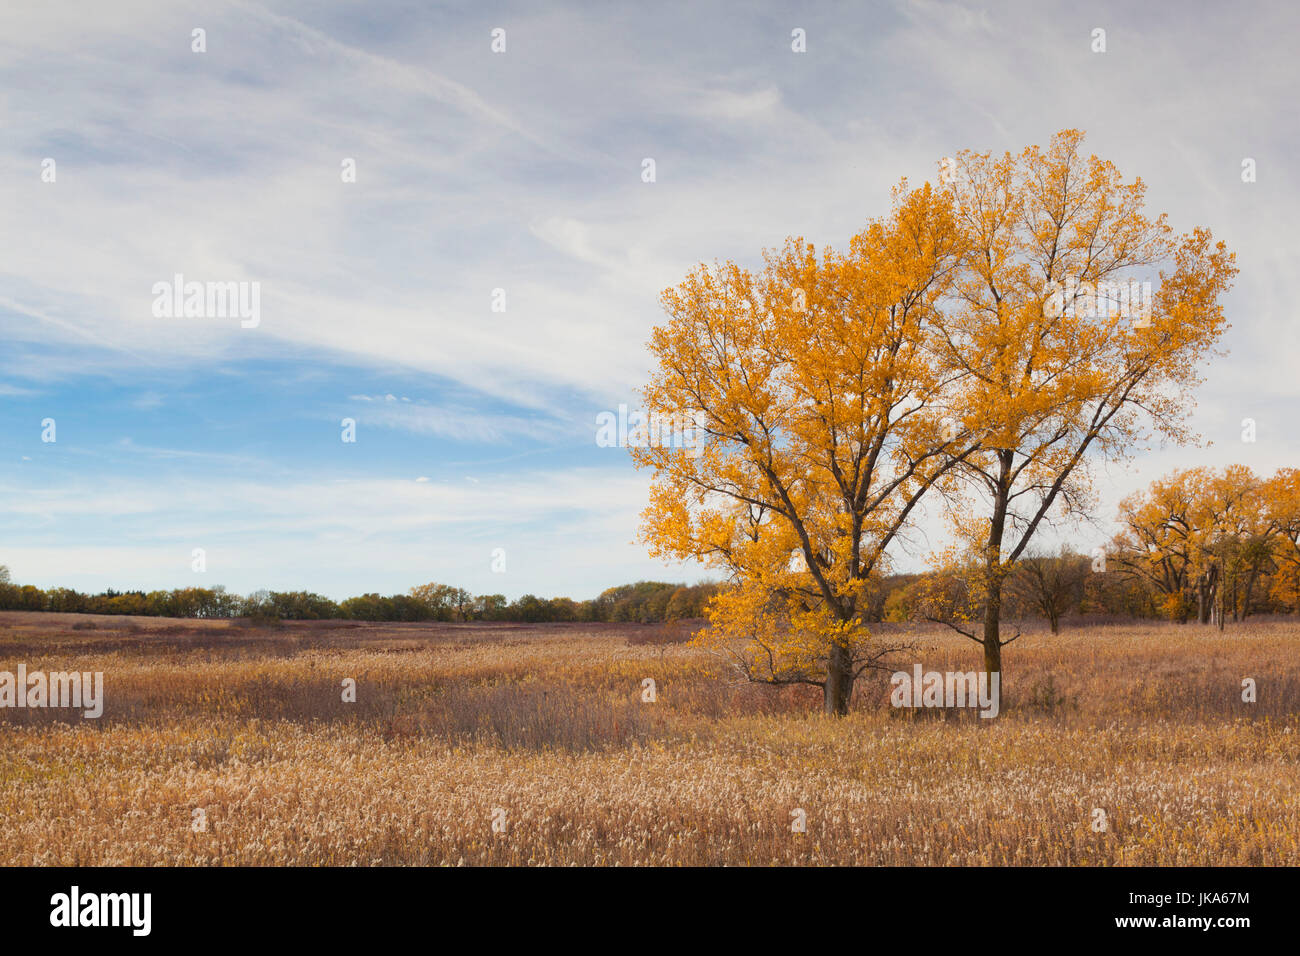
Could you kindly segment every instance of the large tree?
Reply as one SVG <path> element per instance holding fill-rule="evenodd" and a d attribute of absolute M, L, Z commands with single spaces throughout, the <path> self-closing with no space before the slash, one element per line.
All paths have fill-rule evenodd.
<path fill-rule="evenodd" d="M 1278 597 L 1292 603 L 1296 613 L 1300 615 L 1300 468 L 1281 468 L 1261 489 L 1265 512 L 1275 531 L 1274 552 L 1279 572 L 1274 583 L 1274 590 Z"/>
<path fill-rule="evenodd" d="M 1194 613 L 1201 623 L 1209 623 L 1216 611 L 1237 617 L 1249 615 L 1256 583 L 1273 561 L 1278 530 L 1286 527 L 1277 510 L 1285 498 L 1270 498 L 1265 486 L 1246 465 L 1230 465 L 1220 470 L 1205 467 L 1177 470 L 1121 501 L 1119 516 L 1121 528 L 1114 541 L 1115 559 L 1121 571 L 1144 581 L 1163 597 L 1162 608 L 1166 615 L 1183 622 Z"/>
<path fill-rule="evenodd" d="M 1209 578 L 1203 563 L 1202 533 L 1199 510 L 1199 487 L 1207 477 L 1207 469 L 1177 470 L 1152 482 L 1149 487 L 1122 500 L 1119 507 L 1120 529 L 1112 544 L 1115 563 L 1120 571 L 1141 581 L 1159 595 L 1159 608 L 1169 618 L 1185 623 L 1195 602 L 1189 596 L 1208 585 Z"/>
<path fill-rule="evenodd" d="M 642 536 L 655 556 L 695 558 L 727 571 L 734 586 L 713 600 L 706 640 L 727 647 L 750 680 L 820 685 L 828 713 L 845 713 L 856 676 L 888 650 L 873 642 L 862 620 L 868 593 L 924 495 L 937 487 L 945 493 L 961 545 L 978 556 L 978 578 L 965 594 L 980 606 L 981 629 L 957 627 L 982 646 L 987 671 L 1001 672 L 1001 598 L 1004 581 L 1044 522 L 1082 513 L 1089 499 L 1091 461 L 1120 459 L 1153 430 L 1172 441 L 1188 441 L 1184 420 L 1199 361 L 1210 353 L 1226 325 L 1219 300 L 1236 272 L 1232 256 L 1203 229 L 1175 237 L 1163 217 L 1146 217 L 1142 181 L 1125 182 L 1111 163 L 1079 154 L 1082 134 L 1065 130 L 1044 151 L 1032 146 L 1018 156 L 960 153 L 940 188 L 899 189 L 890 215 L 869 225 L 842 254 L 791 240 L 755 274 L 731 262 L 699 269 L 662 297 L 670 322 L 654 331 L 650 347 L 658 363 L 645 397 L 658 435 L 668 426 L 699 428 L 706 437 L 699 449 L 646 441 L 632 451 L 638 463 L 656 470 Z M 1129 296 L 1131 280 L 1146 281 L 1151 270 L 1160 270 L 1148 296 Z"/>
<path fill-rule="evenodd" d="M 1255 586 L 1260 574 L 1270 562 L 1275 529 L 1261 494 L 1261 482 L 1251 469 L 1242 465 L 1229 465 L 1220 472 L 1212 472 L 1202 487 L 1198 503 L 1202 531 L 1203 565 L 1210 568 L 1214 582 L 1213 593 L 1199 597 L 1199 620 L 1208 624 L 1215 613 L 1222 628 L 1227 612 L 1235 619 L 1249 615 Z"/>
<path fill-rule="evenodd" d="M 1203 228 L 1175 237 L 1163 216 L 1146 215 L 1142 180 L 1125 181 L 1112 163 L 1081 153 L 1082 132 L 1067 130 L 1057 134 L 1046 151 L 1030 146 L 1018 156 L 963 152 L 947 168 L 947 186 L 966 248 L 943 326 L 950 377 L 961 382 L 964 428 L 982 434 L 982 450 L 961 462 L 967 488 L 952 507 L 958 533 L 981 558 L 982 628 L 965 632 L 982 645 L 986 670 L 1002 670 L 1001 601 L 1004 580 L 1046 521 L 1085 515 L 1091 500 L 1091 462 L 1122 459 L 1154 431 L 1173 443 L 1192 439 L 1184 424 L 1200 361 L 1209 356 L 1226 325 L 1220 300 L 1236 271 L 1232 255 Z M 1151 294 L 1135 295 L 1146 280 Z"/>
<path fill-rule="evenodd" d="M 697 559 L 725 572 L 733 585 L 712 601 L 704 642 L 727 651 L 747 679 L 775 684 L 804 683 L 822 687 L 826 713 L 846 714 L 856 677 L 889 650 L 872 641 L 863 619 L 872 582 L 922 494 L 971 452 L 970 433 L 950 427 L 955 371 L 936 362 L 943 318 L 935 305 L 947 295 L 963 246 L 945 195 L 929 187 L 911 190 L 898 188 L 892 212 L 854 237 L 843 253 L 790 239 L 781 250 L 765 253 L 766 266 L 755 274 L 731 262 L 700 268 L 662 296 L 669 321 L 653 332 L 650 348 L 658 363 L 644 397 L 660 436 L 677 428 L 699 428 L 701 443 L 646 442 L 632 450 L 637 463 L 654 468 L 650 505 L 644 515 L 643 538 L 655 556 Z"/>

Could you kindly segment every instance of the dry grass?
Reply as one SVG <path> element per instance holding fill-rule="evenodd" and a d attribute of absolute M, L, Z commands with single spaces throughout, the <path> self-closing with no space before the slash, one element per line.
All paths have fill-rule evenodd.
<path fill-rule="evenodd" d="M 277 630 L 212 623 L 4 614 L 0 617 L 0 669 L 104 671 L 107 703 L 98 722 L 58 710 L 0 710 L 0 864 L 142 865 L 169 864 L 1300 864 L 1300 623 L 1262 621 L 1219 631 L 1169 625 L 1118 626 L 1028 634 L 1007 650 L 1003 715 L 992 722 L 964 713 L 894 711 L 884 674 L 862 684 L 853 717 L 838 722 L 820 717 L 816 689 L 765 689 L 714 678 L 714 660 L 680 642 L 681 630 L 632 626 L 290 625 Z M 919 661 L 934 671 L 976 668 L 976 647 L 960 638 L 927 628 L 913 633 Z M 1241 702 L 1243 677 L 1258 681 L 1258 703 Z M 342 703 L 341 680 L 357 680 L 358 702 Z M 655 678 L 658 701 L 641 703 L 641 681 Z M 807 833 L 791 833 L 793 809 L 806 811 Z M 191 831 L 196 807 L 207 812 L 207 832 Z M 1106 812 L 1107 832 L 1092 830 L 1094 807 Z M 505 833 L 492 830 L 493 809 L 505 810 Z"/>

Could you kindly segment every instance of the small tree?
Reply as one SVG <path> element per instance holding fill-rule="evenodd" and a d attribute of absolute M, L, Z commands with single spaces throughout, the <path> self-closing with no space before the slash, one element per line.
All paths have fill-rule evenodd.
<path fill-rule="evenodd" d="M 1063 547 L 1057 556 L 1053 556 L 1031 551 L 1021 558 L 1008 580 L 1012 594 L 1025 604 L 1035 609 L 1046 618 L 1053 634 L 1059 633 L 1060 618 L 1071 609 L 1079 607 L 1083 596 L 1083 585 L 1090 571 L 1090 560 Z"/>

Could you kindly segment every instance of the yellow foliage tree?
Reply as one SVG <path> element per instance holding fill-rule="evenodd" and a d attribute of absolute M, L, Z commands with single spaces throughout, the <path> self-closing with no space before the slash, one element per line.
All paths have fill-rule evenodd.
<path fill-rule="evenodd" d="M 1121 459 L 1153 429 L 1174 443 L 1192 440 L 1184 425 L 1199 361 L 1209 355 L 1227 324 L 1219 301 L 1236 272 L 1232 256 L 1202 228 L 1176 238 L 1162 215 L 1152 220 L 1145 214 L 1143 181 L 1126 182 L 1110 162 L 1080 153 L 1083 133 L 1067 129 L 1055 135 L 1048 150 L 1030 146 L 1018 156 L 962 152 L 948 169 L 947 188 L 966 248 L 947 308 L 944 357 L 960 386 L 965 428 L 981 436 L 981 450 L 962 461 L 961 474 L 969 482 L 950 506 L 959 539 L 981 557 L 982 628 L 962 631 L 982 645 L 987 671 L 1002 671 L 1000 622 L 1003 582 L 1044 522 L 1084 514 L 1091 503 L 1090 462 Z M 1154 283 L 1141 278 L 1158 269 Z"/>
<path fill-rule="evenodd" d="M 1234 464 L 1219 470 L 1206 467 L 1178 470 L 1153 482 L 1146 490 L 1127 497 L 1120 505 L 1121 530 L 1113 542 L 1119 568 L 1147 583 L 1163 596 L 1160 605 L 1168 617 L 1185 622 L 1194 612 L 1201 623 L 1209 623 L 1217 610 L 1221 624 L 1226 612 L 1235 618 L 1249 614 L 1257 580 L 1274 559 L 1279 529 L 1285 528 L 1281 510 L 1286 500 L 1277 479 L 1262 483 L 1250 468 Z"/>
<path fill-rule="evenodd" d="M 688 448 L 665 440 L 638 443 L 633 458 L 655 472 L 641 535 L 654 556 L 697 559 L 725 572 L 734 586 L 713 599 L 701 644 L 728 651 L 745 678 L 773 684 L 806 683 L 822 687 L 826 713 L 846 714 L 856 678 L 889 650 L 874 643 L 862 617 L 873 577 L 882 571 L 887 547 L 897 537 L 923 493 L 973 450 L 969 431 L 951 427 L 952 373 L 935 362 L 942 331 L 936 304 L 948 292 L 963 246 L 945 195 L 927 186 L 916 190 L 898 187 L 891 213 L 852 238 L 846 252 L 822 251 L 796 238 L 765 254 L 766 266 L 755 274 L 731 262 L 700 268 L 661 299 L 670 321 L 653 332 L 650 348 L 659 363 L 644 396 L 651 420 L 697 430 L 704 440 Z"/>
<path fill-rule="evenodd" d="M 1190 614 L 1191 606 L 1188 596 L 1205 578 L 1198 511 L 1198 487 L 1206 478 L 1206 469 L 1179 470 L 1152 482 L 1148 488 L 1125 498 L 1119 506 L 1120 531 L 1111 545 L 1118 569 L 1142 580 L 1161 596 L 1158 603 L 1162 613 L 1170 619 L 1185 622 Z"/>
<path fill-rule="evenodd" d="M 1273 583 L 1274 594 L 1284 603 L 1291 604 L 1296 613 L 1300 614 L 1300 468 L 1281 468 L 1261 488 L 1264 511 L 1275 533 L 1273 542 L 1278 571 Z"/>
<path fill-rule="evenodd" d="M 645 396 L 650 419 L 703 434 L 698 447 L 646 440 L 633 449 L 635 460 L 655 472 L 642 534 L 653 555 L 702 561 L 727 572 L 733 587 L 713 601 L 703 643 L 727 648 L 749 680 L 820 685 L 828 714 L 846 713 L 856 676 L 889 651 L 873 641 L 862 619 L 867 593 L 926 492 L 942 490 L 962 548 L 979 556 L 978 580 L 963 587 L 963 604 L 977 604 L 982 630 L 953 625 L 983 646 L 986 670 L 1001 671 L 1000 615 L 1003 580 L 1046 519 L 1083 510 L 1089 498 L 1089 461 L 1123 457 L 1149 424 L 1173 442 L 1190 439 L 1182 423 L 1199 360 L 1210 352 L 1226 325 L 1219 299 L 1236 272 L 1232 256 L 1203 229 L 1175 238 L 1163 217 L 1146 218 L 1142 182 L 1125 182 L 1110 163 L 1078 153 L 1083 134 L 1064 130 L 1045 152 L 1032 146 L 1017 157 L 962 152 L 947 183 L 896 190 L 892 212 L 856 235 L 843 253 L 790 240 L 755 273 L 729 262 L 700 268 L 662 296 L 669 323 L 654 330 L 649 348 L 658 362 Z M 1134 270 L 1160 268 L 1150 296 L 1129 295 Z"/>

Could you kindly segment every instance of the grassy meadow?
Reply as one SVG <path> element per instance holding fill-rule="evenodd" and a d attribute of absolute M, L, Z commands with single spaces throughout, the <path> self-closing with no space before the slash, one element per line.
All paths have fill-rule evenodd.
<path fill-rule="evenodd" d="M 1150 623 L 1066 627 L 1060 635 L 1031 630 L 1005 650 L 1002 714 L 988 721 L 966 711 L 892 709 L 886 673 L 863 679 L 850 718 L 825 719 L 817 687 L 769 688 L 736 683 L 719 660 L 686 644 L 691 626 L 295 623 L 254 628 L 230 622 L 0 613 L 0 670 L 104 672 L 104 716 L 85 720 L 77 709 L 0 709 L 0 865 L 790 865 L 795 864 L 1300 865 L 1300 621 L 1253 621 L 1218 629 Z M 979 648 L 939 628 L 882 625 L 892 641 L 904 635 L 915 647 L 897 659 L 898 669 L 978 670 Z M 1243 703 L 1241 685 L 1248 676 L 1258 683 L 1258 702 Z M 356 702 L 343 701 L 344 679 L 356 680 Z M 644 679 L 655 680 L 655 702 L 642 702 Z"/>

